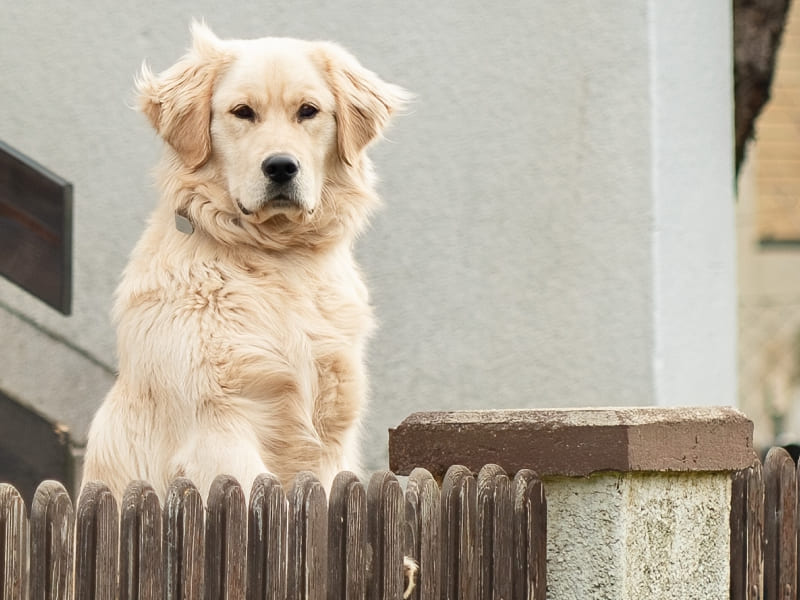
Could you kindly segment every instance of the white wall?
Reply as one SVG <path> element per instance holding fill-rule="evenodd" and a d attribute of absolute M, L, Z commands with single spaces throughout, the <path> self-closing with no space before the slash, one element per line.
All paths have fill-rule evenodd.
<path fill-rule="evenodd" d="M 652 200 L 655 206 L 653 236 L 655 292 L 655 347 L 654 352 L 656 403 L 664 405 L 695 403 L 711 405 L 736 404 L 736 248 L 732 124 L 732 18 L 728 2 L 686 2 L 668 3 L 652 0 L 650 17 L 652 109 Z"/>
<path fill-rule="evenodd" d="M 156 198 L 148 172 L 159 154 L 159 143 L 142 116 L 130 111 L 132 77 L 144 57 L 158 70 L 168 67 L 187 46 L 189 18 L 202 16 L 223 37 L 291 36 L 334 39 L 349 47 L 368 67 L 417 94 L 417 101 L 374 152 L 386 206 L 358 248 L 382 325 L 370 351 L 373 397 L 365 444 L 371 468 L 385 464 L 386 430 L 415 409 L 724 403 L 735 403 L 735 309 L 731 151 L 730 6 L 726 1 L 660 3 L 655 0 L 484 3 L 472 1 L 425 3 L 316 2 L 270 3 L 242 0 L 235 5 L 213 2 L 104 3 L 79 0 L 69 5 L 4 2 L 0 30 L 0 138 L 75 183 L 74 316 L 63 318 L 6 282 L 0 282 L 0 309 L 12 309 L 0 318 L 0 388 L 70 424 L 79 440 L 111 380 L 114 342 L 108 316 L 114 284 Z M 38 328 L 51 333 L 46 353 L 15 351 Z M 76 364 L 70 384 L 60 381 L 63 364 Z M 51 382 L 45 395 L 30 388 L 35 379 Z"/>

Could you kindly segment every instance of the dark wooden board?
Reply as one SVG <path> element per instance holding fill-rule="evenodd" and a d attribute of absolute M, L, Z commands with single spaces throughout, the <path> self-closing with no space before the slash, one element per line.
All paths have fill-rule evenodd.
<path fill-rule="evenodd" d="M 201 599 L 204 595 L 204 570 L 205 558 L 204 510 L 201 495 L 192 482 L 185 478 L 177 478 L 171 483 L 164 503 L 162 527 L 163 541 L 162 550 L 164 565 L 164 600 L 183 600 L 187 598 Z"/>
<path fill-rule="evenodd" d="M 79 498 L 76 518 L 75 573 L 75 600 L 91 600 L 116 597 L 117 583 L 119 519 L 116 502 L 108 487 L 99 482 L 89 482 L 84 487 Z"/>
<path fill-rule="evenodd" d="M 247 569 L 247 514 L 243 490 L 234 477 L 227 475 L 219 475 L 214 480 L 209 492 L 206 515 L 206 549 L 205 560 L 206 576 L 205 599 L 210 600 L 245 600 Z"/>
<path fill-rule="evenodd" d="M 162 529 L 162 512 L 158 497 L 153 489 L 147 482 L 135 481 L 128 486 L 123 498 L 121 508 L 119 579 L 119 600 L 164 600 L 163 584 Z"/>
<path fill-rule="evenodd" d="M 70 183 L 0 141 L 0 274 L 64 314 L 71 314 L 71 288 L 73 187 Z"/>
<path fill-rule="evenodd" d="M 32 504 L 30 522 L 30 600 L 60 600 L 64 598 L 72 598 L 74 563 L 73 545 L 75 516 L 72 502 L 65 488 L 59 482 L 47 480 L 41 483 L 36 490 Z"/>
<path fill-rule="evenodd" d="M 327 501 L 324 488 L 312 473 L 304 471 L 296 476 L 293 485 L 288 494 L 289 510 L 289 536 L 288 551 L 289 563 L 287 587 L 287 597 L 293 600 L 325 600 L 327 587 L 327 557 L 328 539 Z"/>
<path fill-rule="evenodd" d="M 346 471 L 338 474 L 333 482 L 330 497 L 328 513 L 328 600 L 364 600 L 367 596 L 367 582 L 368 558 L 372 555 L 368 549 L 367 534 L 367 503 L 366 492 L 355 473 Z"/>
<path fill-rule="evenodd" d="M 764 462 L 763 473 L 765 492 L 765 500 L 764 513 L 765 517 L 764 536 L 764 579 L 763 600 L 796 599 L 797 571 L 797 545 L 796 541 L 797 495 L 795 466 L 789 454 L 782 448 L 777 447 L 770 450 Z"/>
<path fill-rule="evenodd" d="M 262 474 L 257 477 L 252 487 L 248 513 L 248 554 L 247 558 L 248 580 L 248 600 L 277 599 L 286 598 L 287 578 L 287 565 L 288 503 L 284 492 L 278 479 L 270 474 Z"/>
<path fill-rule="evenodd" d="M 442 555 L 441 541 L 442 535 L 440 492 L 438 485 L 431 474 L 426 469 L 416 468 L 410 474 L 405 497 L 406 531 L 406 555 L 416 560 L 419 566 L 416 586 L 411 599 L 416 600 L 439 600 L 442 596 L 440 575 Z"/>
<path fill-rule="evenodd" d="M 764 528 L 764 486 L 761 463 L 757 462 L 751 467 L 732 474 L 730 527 L 731 529 L 730 600 L 759 600 L 762 596 L 762 567 Z"/>
<path fill-rule="evenodd" d="M 24 502 L 18 491 L 13 486 L 0 482 L 0 555 L 3 559 L 0 563 L 0 593 L 2 598 L 12 600 L 28 598 L 28 571 L 27 567 L 28 545 L 28 530 L 29 524 Z"/>

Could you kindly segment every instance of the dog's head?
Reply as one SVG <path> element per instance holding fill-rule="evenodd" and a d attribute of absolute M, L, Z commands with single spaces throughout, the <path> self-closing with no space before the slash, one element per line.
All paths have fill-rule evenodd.
<path fill-rule="evenodd" d="M 359 64 L 349 53 L 334 44 L 281 38 L 249 40 L 220 40 L 203 24 L 192 25 L 193 47 L 179 62 L 157 77 L 145 67 L 138 82 L 140 107 L 162 138 L 169 144 L 186 171 L 214 176 L 227 191 L 224 205 L 216 208 L 223 212 L 236 212 L 241 219 L 260 224 L 281 213 L 294 221 L 308 220 L 323 200 L 325 186 L 346 171 L 363 171 L 363 153 L 368 144 L 380 135 L 390 116 L 403 104 L 407 94 L 401 89 L 385 82 Z"/>

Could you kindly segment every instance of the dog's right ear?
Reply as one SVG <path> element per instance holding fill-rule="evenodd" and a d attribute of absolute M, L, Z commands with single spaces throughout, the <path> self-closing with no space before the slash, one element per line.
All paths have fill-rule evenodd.
<path fill-rule="evenodd" d="M 210 157 L 211 147 L 210 122 L 211 116 L 211 100 L 214 82 L 222 68 L 230 62 L 232 55 L 204 23 L 193 22 L 191 28 L 193 42 L 191 50 L 173 66 L 156 77 L 145 63 L 136 83 L 139 100 L 139 109 L 146 115 L 157 132 L 177 153 L 189 168 L 199 168 Z"/>

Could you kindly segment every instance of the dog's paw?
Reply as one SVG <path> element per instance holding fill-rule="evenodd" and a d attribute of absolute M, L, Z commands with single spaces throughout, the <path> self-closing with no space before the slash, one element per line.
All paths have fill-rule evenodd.
<path fill-rule="evenodd" d="M 417 574 L 419 569 L 418 563 L 413 559 L 407 556 L 404 559 L 404 576 L 405 588 L 403 596 L 404 599 L 409 598 L 416 585 Z"/>

